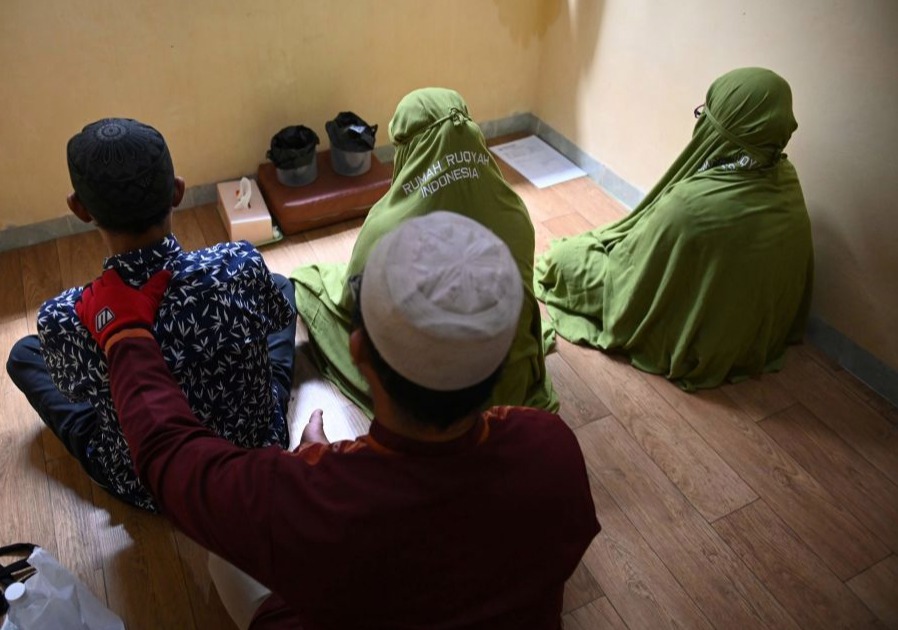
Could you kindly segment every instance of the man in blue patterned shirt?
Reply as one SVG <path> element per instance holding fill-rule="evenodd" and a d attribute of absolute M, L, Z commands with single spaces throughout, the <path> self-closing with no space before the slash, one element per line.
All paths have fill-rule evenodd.
<path fill-rule="evenodd" d="M 180 203 L 185 187 L 184 180 L 175 176 L 170 155 L 162 135 L 151 127 L 130 119 L 105 119 L 89 125 L 69 141 L 67 155 L 74 192 L 68 198 L 69 207 L 82 221 L 95 222 L 111 254 L 103 269 L 115 269 L 128 284 L 141 286 L 156 272 L 165 268 L 173 273 L 153 331 L 168 364 L 198 417 L 212 430 L 241 447 L 288 446 L 286 412 L 292 380 L 295 326 L 295 296 L 289 280 L 270 273 L 258 251 L 246 242 L 221 244 L 194 252 L 184 252 L 171 232 L 171 210 Z M 140 508 L 156 510 L 155 502 L 138 479 L 110 395 L 106 358 L 75 313 L 74 304 L 83 289 L 77 286 L 44 303 L 38 314 L 38 336 L 25 337 L 12 348 L 6 369 L 40 416 L 94 480 L 113 495 Z"/>

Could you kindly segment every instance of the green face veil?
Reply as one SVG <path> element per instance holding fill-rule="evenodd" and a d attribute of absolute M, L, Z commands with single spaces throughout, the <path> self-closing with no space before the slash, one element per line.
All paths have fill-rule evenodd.
<path fill-rule="evenodd" d="M 689 145 L 631 214 L 608 226 L 556 242 L 536 263 L 536 291 L 546 304 L 559 334 L 575 342 L 627 353 L 635 367 L 673 379 L 686 390 L 711 386 L 779 368 L 786 344 L 800 340 L 808 314 L 812 283 L 813 257 L 809 220 L 797 174 L 783 152 L 797 125 L 792 112 L 792 94 L 787 82 L 773 72 L 759 68 L 742 68 L 723 75 L 711 85 Z"/>
<path fill-rule="evenodd" d="M 533 291 L 534 230 L 524 203 L 506 182 L 488 149 L 479 126 L 470 119 L 466 103 L 456 91 L 439 88 L 422 88 L 402 98 L 389 125 L 390 138 L 396 149 L 392 184 L 386 195 L 370 210 L 355 245 L 349 264 L 304 266 L 294 271 L 299 314 L 310 328 L 319 370 L 370 415 L 371 405 L 365 382 L 351 361 L 348 348 L 351 329 L 352 296 L 346 279 L 362 272 L 369 255 L 380 238 L 407 220 L 440 209 L 467 216 L 491 230 L 508 246 L 520 272 L 526 292 L 517 334 L 489 404 L 524 405 L 555 410 L 558 404 L 545 369 L 539 309 Z"/>

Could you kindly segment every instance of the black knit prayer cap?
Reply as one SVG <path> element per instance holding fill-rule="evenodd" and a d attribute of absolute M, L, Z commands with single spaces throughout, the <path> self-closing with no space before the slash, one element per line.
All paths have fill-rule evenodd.
<path fill-rule="evenodd" d="M 81 132 L 70 139 L 67 146 L 68 167 L 73 187 L 79 199 L 99 226 L 114 231 L 140 233 L 164 219 L 171 210 L 174 191 L 174 172 L 171 157 L 163 136 L 154 128 L 132 119 L 108 118 L 86 125 Z"/>

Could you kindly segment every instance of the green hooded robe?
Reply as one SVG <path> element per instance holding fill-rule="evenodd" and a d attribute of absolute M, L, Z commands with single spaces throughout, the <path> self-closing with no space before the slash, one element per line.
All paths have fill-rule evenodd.
<path fill-rule="evenodd" d="M 349 352 L 349 335 L 351 331 L 352 297 L 346 280 L 363 270 L 366 260 L 379 239 L 404 221 L 437 210 L 447 210 L 467 216 L 493 231 L 509 247 L 520 271 L 524 286 L 525 298 L 517 334 L 489 405 L 521 405 L 556 410 L 558 403 L 545 368 L 539 308 L 533 292 L 534 230 L 524 203 L 504 179 L 485 142 L 479 126 L 470 119 L 465 101 L 454 91 L 437 87 L 416 90 L 401 100 L 389 125 L 390 138 L 396 149 L 392 182 L 389 190 L 370 211 L 361 230 L 348 264 L 319 264 L 300 267 L 292 273 L 297 292 L 297 311 L 310 330 L 317 368 L 368 414 L 372 415 L 372 405 L 364 379 L 353 364 Z"/>
<path fill-rule="evenodd" d="M 793 113 L 790 85 L 772 71 L 746 67 L 725 74 L 711 85 L 690 143 L 659 182 L 631 214 L 611 225 L 556 242 L 535 264 L 536 294 L 545 302 L 558 334 L 573 342 L 626 353 L 636 368 L 668 377 L 687 390 L 710 387 L 779 368 L 787 343 L 800 341 L 808 315 L 812 288 L 813 254 L 809 219 L 796 171 L 782 152 L 797 125 Z"/>

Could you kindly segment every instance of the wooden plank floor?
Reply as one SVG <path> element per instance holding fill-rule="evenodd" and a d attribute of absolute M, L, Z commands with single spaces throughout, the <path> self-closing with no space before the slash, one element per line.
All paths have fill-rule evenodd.
<path fill-rule="evenodd" d="M 581 630 L 601 628 L 773 628 L 898 627 L 898 411 L 811 347 L 791 348 L 783 372 L 697 394 L 686 394 L 662 379 L 636 371 L 620 359 L 561 341 L 547 363 L 562 400 L 562 413 L 581 442 L 603 531 L 592 544 L 565 591 L 566 627 Z M 39 420 L 4 372 L 0 378 L 0 533 L 0 542 L 33 541 L 53 552 L 126 622 L 128 628 L 220 629 L 232 627 L 209 579 L 204 551 L 161 519 L 120 504 L 93 485 Z M 105 252 L 98 234 L 91 232 L 0 254 L 0 348 L 5 356 L 17 338 L 34 331 L 36 308 L 64 288 L 90 280 L 98 272 Z M 620 217 L 623 209 L 586 178 L 539 191 L 507 168 L 506 175 L 530 207 L 540 252 L 554 238 L 582 231 Z M 302 328 L 298 333 L 296 382 L 290 416 L 294 443 L 312 408 L 324 408 L 326 431 L 332 439 L 350 438 L 367 430 L 368 421 L 310 366 Z M 362 221 L 358 220 L 291 237 L 263 251 L 271 269 L 286 274 L 306 262 L 347 260 Z M 174 229 L 186 249 L 222 241 L 226 235 L 213 206 L 176 212 Z"/>

